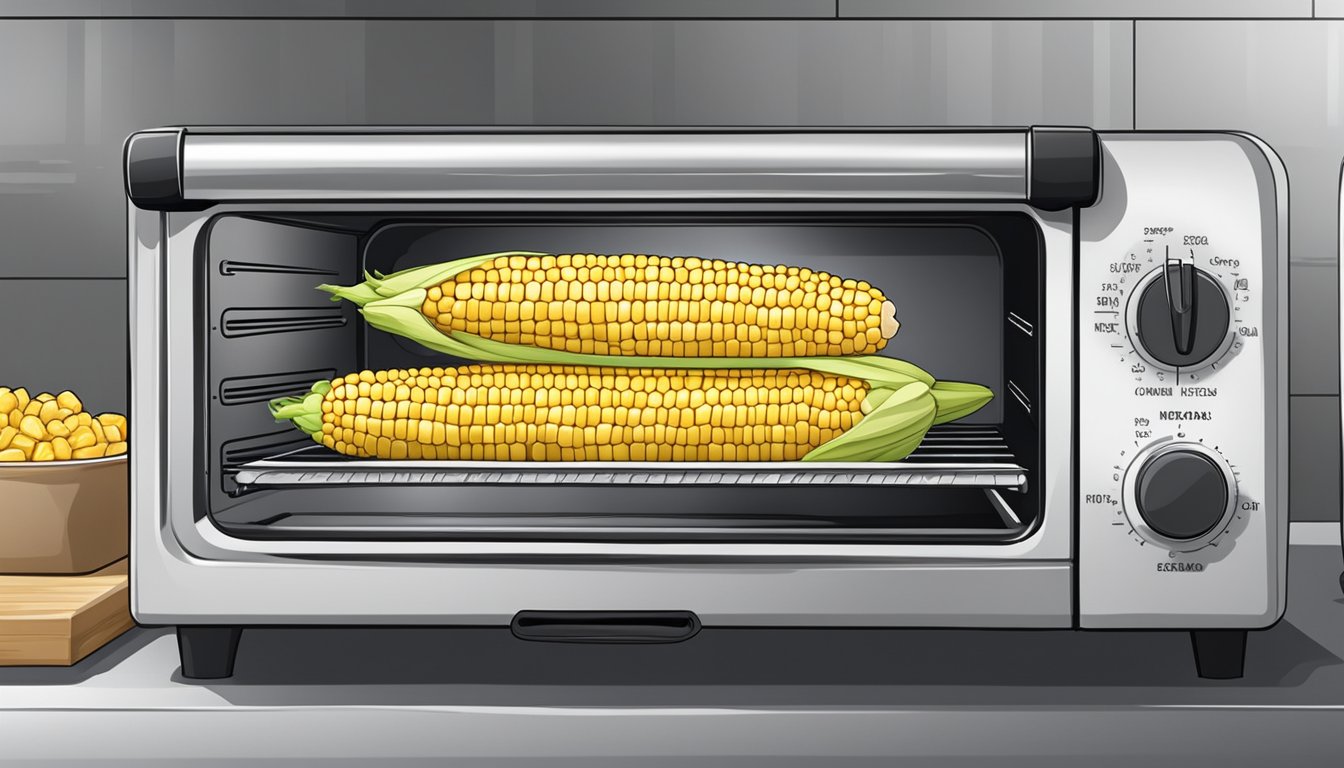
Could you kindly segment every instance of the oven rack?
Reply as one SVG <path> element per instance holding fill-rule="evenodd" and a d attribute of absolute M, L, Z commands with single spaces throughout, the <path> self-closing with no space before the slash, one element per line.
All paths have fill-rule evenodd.
<path fill-rule="evenodd" d="M 717 462 L 587 462 L 583 463 L 535 462 L 388 460 L 353 460 L 316 445 L 236 466 L 233 478 L 239 493 L 263 489 L 347 485 L 709 485 L 796 486 L 803 485 L 922 486 L 953 486 L 1025 490 L 1027 478 L 997 427 L 973 425 L 944 425 L 931 429 L 919 447 L 903 461 L 889 463 Z"/>

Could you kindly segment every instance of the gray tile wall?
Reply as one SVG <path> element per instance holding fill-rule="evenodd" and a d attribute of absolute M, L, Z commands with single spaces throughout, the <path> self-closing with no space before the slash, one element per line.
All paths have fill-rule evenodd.
<path fill-rule="evenodd" d="M 1194 128 L 1235 128 L 1257 134 L 1283 157 L 1290 178 L 1290 292 L 1291 494 L 1294 519 L 1338 519 L 1340 510 L 1339 220 L 1340 161 L 1344 160 L 1344 21 L 1141 21 L 1136 23 L 1136 126 L 1141 129 Z"/>
<path fill-rule="evenodd" d="M 1119 19 L 1148 18 L 1295 18 L 1341 14 L 1344 0 L 0 0 L 0 17 L 207 18 L 751 18 L 1098 18 Z"/>
<path fill-rule="evenodd" d="M 836 13 L 836 0 L 0 0 L 0 17 L 55 17 L 304 18 L 723 18 L 833 18 Z M 1239 3 L 1267 3 L 1275 0 L 1233 0 Z M 1220 0 L 1183 0 L 1187 2 L 1206 3 Z"/>
<path fill-rule="evenodd" d="M 94 412 L 113 410 L 124 413 L 127 393 L 127 285 L 125 279 L 0 279 L 0 328 L 8 329 L 6 341 L 0 351 L 0 384 L 12 387 L 24 386 L 33 394 L 71 389 L 81 397 L 86 408 Z"/>
<path fill-rule="evenodd" d="M 1266 137 L 1288 160 L 1293 186 L 1293 439 L 1296 459 L 1310 452 L 1318 461 L 1294 466 L 1295 517 L 1338 517 L 1339 463 L 1321 451 L 1338 443 L 1338 397 L 1335 207 L 1340 156 L 1340 22 L 918 21 L 625 21 L 12 19 L 0 21 L 0 226 L 6 237 L 0 268 L 0 279 L 0 322 L 26 330 L 21 349 L 0 354 L 0 382 L 47 388 L 73 386 L 101 408 L 125 407 L 124 327 L 97 319 L 125 312 L 124 211 L 119 169 L 121 144 L 127 133 L 152 125 L 204 123 L 873 124 L 1087 124 L 1099 128 L 1245 128 Z M 74 297 L 86 322 L 37 322 Z M 799 1 L 786 15 L 807 15 L 817 5 Z M 21 3 L 0 1 L 0 14 L 21 12 Z M 739 16 L 767 5 L 741 0 Z"/>
<path fill-rule="evenodd" d="M 1262 18 L 1311 17 L 1313 13 L 1313 0 L 838 0 L 838 12 L 841 17 L 933 17 L 939 18 L 1034 17 L 1156 18 L 1214 17 L 1219 18 Z"/>

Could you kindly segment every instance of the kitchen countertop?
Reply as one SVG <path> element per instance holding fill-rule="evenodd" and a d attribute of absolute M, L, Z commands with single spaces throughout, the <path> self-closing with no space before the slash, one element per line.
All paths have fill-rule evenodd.
<path fill-rule="evenodd" d="M 707 762 L 737 765 L 890 765 L 895 755 L 942 766 L 979 764 L 1066 765 L 1148 765 L 1339 764 L 1344 746 L 1344 607 L 1338 525 L 1294 524 L 1287 616 L 1275 628 L 1250 635 L 1245 678 L 1212 682 L 1197 678 L 1185 633 L 984 630 L 705 630 L 691 642 L 668 646 L 597 646 L 517 642 L 505 629 L 255 629 L 244 632 L 234 679 L 195 684 L 180 679 L 173 632 L 162 628 L 134 629 L 73 668 L 0 668 L 0 762 L 26 763 L 41 758 L 106 765 L 182 764 L 194 757 L 211 764 L 445 765 L 429 755 L 458 755 L 461 764 L 672 765 Z"/>

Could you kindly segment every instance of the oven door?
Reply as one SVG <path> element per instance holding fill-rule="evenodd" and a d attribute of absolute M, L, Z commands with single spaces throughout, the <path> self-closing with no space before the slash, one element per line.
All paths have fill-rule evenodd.
<path fill-rule="evenodd" d="M 317 568 L 328 589 L 385 596 L 335 611 L 350 618 L 497 620 L 524 609 L 631 607 L 621 588 L 586 601 L 555 597 L 626 562 L 628 588 L 665 608 L 675 594 L 710 623 L 817 622 L 1040 625 L 1071 621 L 1074 236 L 1077 208 L 1096 200 L 1098 158 L 1095 134 L 1078 128 L 952 132 L 497 132 L 322 134 L 225 133 L 192 129 L 139 134 L 127 144 L 136 322 L 133 397 L 140 437 L 133 461 L 136 540 L 156 581 L 181 562 L 255 570 L 271 587 L 226 611 L 233 618 L 315 620 L 336 610 L 298 603 L 274 572 Z M 914 361 L 941 379 L 972 381 L 991 388 L 995 399 L 971 417 L 933 429 L 907 460 L 874 464 L 381 462 L 346 459 L 268 416 L 266 400 L 304 392 L 314 381 L 356 370 L 464 363 L 367 326 L 349 306 L 334 304 L 313 287 L 486 252 L 521 249 L 554 252 L 645 252 L 796 265 L 861 279 L 883 288 L 897 305 L 903 329 L 882 354 Z M 520 590 L 513 598 L 410 610 L 371 585 L 424 578 L 426 563 L 440 573 L 494 574 Z M 136 615 L 180 618 L 189 600 L 146 585 Z M 878 590 L 888 593 L 837 604 L 833 595 Z M 173 577 L 195 582 L 198 599 L 210 568 Z M 898 597 L 889 588 L 917 584 L 931 593 Z M 725 576 L 776 574 L 771 586 Z M 220 583 L 214 599 L 234 604 L 235 589 Z M 712 577 L 718 586 L 673 587 Z"/>

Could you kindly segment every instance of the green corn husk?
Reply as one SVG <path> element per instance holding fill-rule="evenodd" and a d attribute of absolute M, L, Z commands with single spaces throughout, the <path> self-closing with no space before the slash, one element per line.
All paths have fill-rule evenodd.
<path fill-rule="evenodd" d="M 327 380 L 319 380 L 312 385 L 309 393 L 302 397 L 284 397 L 272 399 L 268 404 L 268 410 L 273 418 L 277 421 L 289 420 L 297 427 L 316 440 L 320 440 L 322 422 L 321 417 L 321 401 L 332 388 L 332 382 Z"/>
<path fill-rule="evenodd" d="M 991 400 L 993 396 L 991 391 L 979 384 L 953 381 L 936 381 L 929 390 L 936 403 L 936 416 L 931 424 L 939 425 L 960 419 L 977 411 Z"/>

